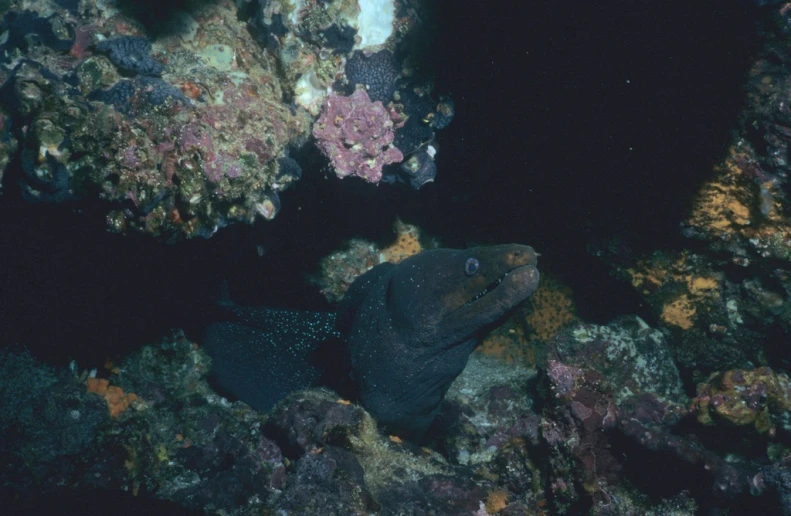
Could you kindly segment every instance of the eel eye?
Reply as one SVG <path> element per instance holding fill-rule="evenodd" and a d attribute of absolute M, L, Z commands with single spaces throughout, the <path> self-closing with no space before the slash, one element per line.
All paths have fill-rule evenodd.
<path fill-rule="evenodd" d="M 477 273 L 480 266 L 478 260 L 472 257 L 471 257 L 466 260 L 464 267 L 464 271 L 466 275 L 471 276 Z"/>

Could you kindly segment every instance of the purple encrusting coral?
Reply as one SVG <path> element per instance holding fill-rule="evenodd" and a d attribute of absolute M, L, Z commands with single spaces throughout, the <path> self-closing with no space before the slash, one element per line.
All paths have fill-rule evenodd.
<path fill-rule="evenodd" d="M 345 97 L 331 93 L 323 103 L 321 115 L 313 128 L 313 134 L 321 151 L 329 158 L 337 176 L 341 178 L 351 175 L 355 175 L 373 183 L 378 183 L 382 177 L 382 167 L 388 164 L 401 162 L 404 158 L 402 152 L 392 145 L 394 137 L 393 122 L 387 110 L 380 101 L 372 102 L 364 89 L 357 89 L 352 95 Z"/>

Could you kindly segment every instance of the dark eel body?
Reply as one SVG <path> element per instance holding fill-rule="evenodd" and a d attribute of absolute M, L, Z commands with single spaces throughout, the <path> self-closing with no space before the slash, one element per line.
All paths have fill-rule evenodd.
<path fill-rule="evenodd" d="M 511 244 L 460 250 L 440 249 L 423 252 L 396 265 L 388 263 L 378 265 L 357 279 L 346 294 L 337 314 L 226 306 L 233 320 L 212 324 L 207 330 L 204 345 L 213 360 L 212 370 L 220 385 L 258 410 L 266 411 L 291 391 L 326 382 L 332 387 L 338 376 L 350 377 L 357 390 L 360 402 L 388 432 L 413 440 L 420 440 L 437 413 L 449 386 L 465 367 L 469 356 L 484 334 L 513 308 L 532 294 L 538 284 L 537 255 L 530 246 Z M 349 363 L 350 371 L 341 364 Z M 343 356 L 347 360 L 331 360 Z"/>

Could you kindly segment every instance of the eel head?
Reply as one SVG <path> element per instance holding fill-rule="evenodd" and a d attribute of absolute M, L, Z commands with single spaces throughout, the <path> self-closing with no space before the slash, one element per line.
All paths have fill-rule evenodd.
<path fill-rule="evenodd" d="M 411 326 L 426 336 L 425 343 L 438 344 L 437 335 L 443 336 L 440 340 L 451 345 L 473 335 L 481 329 L 497 321 L 509 311 L 530 296 L 538 286 L 539 273 L 536 268 L 538 255 L 532 247 L 518 244 L 507 244 L 459 250 L 441 249 L 422 253 L 402 262 L 392 280 L 391 291 L 392 298 L 399 299 L 401 306 L 409 306 L 408 310 L 394 316 L 403 321 L 408 318 Z M 410 300 L 402 305 L 404 299 Z"/>

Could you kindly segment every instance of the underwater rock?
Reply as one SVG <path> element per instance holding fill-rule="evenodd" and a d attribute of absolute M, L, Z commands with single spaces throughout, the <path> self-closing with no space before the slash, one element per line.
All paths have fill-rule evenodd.
<path fill-rule="evenodd" d="M 758 465 L 746 460 L 736 461 L 733 456 L 728 460 L 706 447 L 697 436 L 676 430 L 688 412 L 684 407 L 663 401 L 650 393 L 633 395 L 616 404 L 615 396 L 608 383 L 598 372 L 582 367 L 575 367 L 551 360 L 547 363 L 547 376 L 551 389 L 550 404 L 541 421 L 541 432 L 538 450 L 545 455 L 549 469 L 546 482 L 556 510 L 563 512 L 578 503 L 604 508 L 612 503 L 612 489 L 622 484 L 621 479 L 639 461 L 639 468 L 651 468 L 653 464 L 678 469 L 684 463 L 698 469 L 697 478 L 706 482 L 695 486 L 698 496 L 733 499 L 751 490 L 750 480 L 760 471 Z M 615 449 L 623 448 L 625 440 L 633 440 L 638 446 L 627 456 L 614 453 Z M 679 482 L 678 491 L 688 488 Z"/>
<path fill-rule="evenodd" d="M 321 293 L 331 303 L 339 302 L 355 279 L 377 265 L 385 262 L 398 263 L 406 258 L 422 251 L 423 247 L 421 240 L 425 240 L 430 249 L 437 246 L 436 241 L 422 237 L 420 229 L 416 226 L 404 223 L 397 219 L 394 225 L 395 240 L 382 247 L 378 246 L 374 243 L 358 239 L 353 239 L 344 243 L 342 248 L 321 259 L 319 266 L 319 272 L 310 278 L 310 282 L 319 288 Z"/>
<path fill-rule="evenodd" d="M 758 22 L 761 41 L 747 73 L 743 106 L 738 113 L 738 127 L 722 156 L 692 195 L 687 213 L 681 214 L 680 235 L 687 239 L 686 249 L 659 249 L 645 237 L 623 234 L 599 243 L 589 243 L 589 249 L 637 294 L 648 310 L 644 317 L 656 320 L 655 325 L 663 332 L 683 379 L 687 385 L 706 383 L 711 374 L 727 371 L 751 371 L 764 367 L 788 371 L 791 361 L 784 344 L 791 335 L 790 300 L 791 284 L 791 208 L 789 204 L 791 164 L 789 157 L 791 134 L 791 110 L 787 101 L 791 84 L 787 65 L 791 60 L 787 30 L 789 10 L 766 11 L 766 17 Z"/>
<path fill-rule="evenodd" d="M 540 444 L 546 454 L 549 469 L 546 480 L 556 511 L 564 512 L 583 497 L 590 497 L 593 504 L 607 502 L 606 485 L 616 482 L 622 467 L 611 451 L 605 430 L 612 429 L 616 423 L 616 406 L 612 399 L 612 391 L 599 373 L 567 365 L 551 360 L 547 362 L 547 377 L 550 383 L 552 404 L 549 412 L 542 418 L 540 426 Z"/>
<path fill-rule="evenodd" d="M 365 415 L 362 409 L 328 392 L 319 394 L 311 391 L 303 391 L 291 395 L 273 410 L 267 422 L 267 433 L 273 437 L 288 457 L 294 458 L 313 453 L 328 445 L 348 447 L 355 436 L 360 434 Z"/>
<path fill-rule="evenodd" d="M 146 38 L 137 36 L 121 36 L 101 41 L 95 45 L 96 50 L 107 55 L 112 63 L 121 71 L 136 74 L 155 76 L 161 75 L 164 70 L 164 66 L 150 56 L 151 50 L 151 44 Z"/>
<path fill-rule="evenodd" d="M 295 471 L 291 474 L 282 494 L 277 501 L 274 509 L 283 513 L 304 514 L 361 514 L 374 512 L 378 507 L 365 484 L 364 470 L 352 452 L 332 446 L 325 446 L 320 453 L 307 455 L 297 461 Z"/>
<path fill-rule="evenodd" d="M 433 180 L 437 172 L 434 160 L 438 147 L 435 142 L 435 132 L 447 126 L 453 117 L 453 102 L 445 96 L 438 102 L 431 97 L 431 82 L 425 79 L 431 74 L 413 68 L 415 48 L 411 44 L 422 29 L 421 5 L 397 0 L 361 0 L 357 2 L 326 2 L 310 0 L 295 5 L 277 0 L 260 2 L 251 21 L 261 42 L 277 56 L 293 88 L 293 101 L 316 117 L 327 111 L 324 103 L 330 95 L 349 97 L 358 87 L 364 89 L 373 102 L 379 101 L 388 109 L 395 124 L 396 148 L 410 159 L 408 166 L 384 168 L 384 183 L 402 183 L 416 189 Z M 349 170 L 360 170 L 360 163 L 351 164 L 346 160 L 336 160 L 319 141 L 319 146 L 329 159 L 337 175 L 342 177 L 350 174 Z M 405 67 L 406 61 L 413 64 Z"/>
<path fill-rule="evenodd" d="M 535 381 L 535 371 L 525 368 L 518 364 L 505 362 L 497 358 L 479 353 L 472 353 L 466 368 L 448 390 L 447 399 L 429 433 L 438 448 L 452 463 L 470 467 L 487 464 L 494 460 L 504 461 L 504 457 L 498 457 L 503 447 L 516 440 L 536 444 L 538 433 L 539 416 L 533 412 L 533 392 L 526 387 Z M 510 460 L 505 460 L 510 467 Z"/>
<path fill-rule="evenodd" d="M 764 365 L 767 359 L 764 334 L 782 321 L 783 296 L 777 289 L 777 275 L 781 271 L 775 268 L 767 275 L 756 270 L 754 275 L 730 275 L 734 263 L 718 254 L 694 253 L 688 250 L 678 251 L 655 250 L 651 252 L 630 250 L 646 246 L 637 239 L 621 236 L 607 243 L 608 250 L 597 250 L 599 256 L 607 259 L 615 275 L 631 285 L 651 312 L 646 317 L 653 316 L 659 329 L 666 333 L 666 341 L 683 379 L 692 383 L 704 382 L 711 372 L 739 368 L 751 368 L 757 364 Z"/>
<path fill-rule="evenodd" d="M 434 157 L 436 154 L 436 148 L 432 145 L 428 145 L 425 150 L 419 150 L 413 153 L 399 168 L 397 173 L 389 173 L 383 178 L 383 182 L 388 183 L 400 182 L 408 185 L 414 189 L 418 189 L 427 183 L 434 181 L 437 173 L 437 169 Z"/>
<path fill-rule="evenodd" d="M 454 113 L 452 101 L 444 97 L 438 104 L 431 96 L 429 90 L 406 83 L 396 92 L 394 101 L 391 105 L 391 115 L 396 123 L 395 146 L 399 148 L 406 157 L 398 168 L 388 167 L 383 178 L 384 183 L 402 183 L 416 189 L 434 180 L 437 173 L 435 158 L 439 150 L 435 131 L 446 127 L 452 119 Z"/>
<path fill-rule="evenodd" d="M 346 63 L 354 56 L 349 72 L 368 82 L 371 69 L 388 72 L 369 86 L 391 98 L 403 64 L 393 56 L 398 47 L 404 59 L 410 55 L 408 42 L 422 25 L 416 8 L 400 0 L 362 0 L 350 2 L 289 2 L 282 0 L 210 4 L 176 10 L 146 35 L 144 24 L 153 20 L 134 9 L 117 9 L 103 2 L 88 0 L 77 9 L 73 2 L 42 2 L 39 11 L 9 10 L 3 19 L 1 52 L 6 65 L 0 74 L 0 107 L 5 115 L 0 134 L 0 163 L 6 184 L 19 185 L 25 200 L 54 204 L 68 202 L 99 205 L 112 232 L 141 232 L 172 242 L 185 238 L 208 237 L 229 224 L 275 218 L 280 208 L 279 193 L 300 179 L 299 166 L 288 155 L 308 142 L 315 118 L 336 84 L 339 93 L 347 86 Z M 383 148 L 351 151 L 357 162 L 330 156 L 339 175 L 356 174 L 378 183 L 383 165 L 400 162 L 404 157 L 392 145 L 394 129 L 389 110 L 380 104 L 377 114 L 381 132 L 350 144 L 382 143 Z M 437 174 L 432 161 L 423 157 L 405 182 L 417 188 Z M 373 53 L 377 66 L 354 67 L 356 62 Z M 47 131 L 27 132 L 25 126 L 46 127 Z M 21 169 L 5 170 L 18 161 Z M 417 75 L 405 84 L 417 85 Z"/>
<path fill-rule="evenodd" d="M 109 228 L 117 232 L 143 232 L 170 241 L 199 236 L 208 238 L 220 228 L 238 221 L 251 223 L 259 217 L 273 219 L 280 207 L 278 192 L 298 179 L 290 163 L 281 161 L 289 147 L 299 147 L 308 137 L 311 118 L 282 102 L 282 85 L 270 71 L 276 65 L 272 56 L 251 57 L 257 46 L 229 4 L 206 6 L 205 19 L 211 22 L 193 26 L 187 23 L 174 34 L 152 40 L 134 33 L 134 24 L 125 26 L 123 13 L 108 19 L 102 9 L 85 9 L 75 18 L 80 48 L 63 57 L 40 47 L 28 53 L 31 59 L 20 59 L 0 90 L 0 102 L 8 118 L 3 130 L 19 142 L 21 177 L 14 177 L 27 200 L 50 203 L 101 203 Z M 292 172 L 280 174 L 280 163 L 286 163 Z M 214 49 L 221 57 L 207 56 L 208 49 Z"/>
<path fill-rule="evenodd" d="M 337 82 L 339 92 L 357 76 L 391 100 L 402 65 L 394 56 L 396 48 L 405 48 L 421 24 L 414 7 L 397 0 L 363 0 L 352 2 L 278 1 L 208 4 L 186 11 L 176 10 L 154 37 L 146 36 L 134 10 L 117 10 L 94 0 L 76 9 L 74 3 L 43 2 L 40 11 L 8 11 L 2 21 L 4 70 L 0 74 L 0 107 L 5 115 L 0 135 L 0 176 L 17 160 L 22 165 L 5 184 L 19 184 L 24 198 L 32 202 L 100 204 L 109 229 L 118 233 L 141 232 L 173 242 L 184 238 L 209 237 L 228 224 L 274 218 L 281 207 L 278 193 L 299 179 L 299 166 L 287 155 L 307 143 L 315 118 Z M 383 165 L 402 161 L 402 154 L 390 145 L 395 137 L 388 109 L 380 105 L 378 114 L 382 132 L 352 143 L 378 142 L 387 147 L 354 154 L 357 162 L 330 156 L 339 175 L 357 174 L 378 183 Z M 418 156 L 406 182 L 416 188 L 436 175 L 433 159 Z M 48 131 L 26 132 L 25 126 L 46 126 Z M 380 65 L 354 66 L 361 59 Z M 344 70 L 351 57 L 350 76 Z"/>
<path fill-rule="evenodd" d="M 0 473 L 4 480 L 0 495 L 12 508 L 47 497 L 90 491 L 92 496 L 129 492 L 139 500 L 155 498 L 174 502 L 178 507 L 213 514 L 239 515 L 284 510 L 299 514 L 354 514 L 362 511 L 383 514 L 477 511 L 480 505 L 495 499 L 503 488 L 468 467 L 454 466 L 436 452 L 383 436 L 368 413 L 325 389 L 292 393 L 267 417 L 240 403 L 231 403 L 216 394 L 206 381 L 210 360 L 202 350 L 178 332 L 156 345 L 146 346 L 116 366 L 108 363 L 107 378 L 44 366 L 23 352 L 3 352 L 0 356 L 0 431 L 16 435 L 13 448 L 0 441 Z M 85 387 L 87 380 L 136 394 L 137 400 L 112 418 L 106 397 Z M 517 492 L 505 497 L 513 510 L 535 499 L 531 493 L 518 493 L 525 487 L 514 473 L 507 480 Z M 498 466 L 513 471 L 525 455 L 503 452 Z M 499 410 L 497 417 L 514 420 L 507 410 Z M 497 390 L 497 379 L 490 379 L 486 390 Z M 487 374 L 497 369 L 493 363 Z"/>
<path fill-rule="evenodd" d="M 750 369 L 764 365 L 787 368 L 791 365 L 786 353 L 774 346 L 761 343 L 761 334 L 780 327 L 784 336 L 791 335 L 788 306 L 791 271 L 791 223 L 790 186 L 789 136 L 791 132 L 791 111 L 786 101 L 791 87 L 787 65 L 791 57 L 788 36 L 782 27 L 787 25 L 788 10 L 784 8 L 771 14 L 761 25 L 763 40 L 747 75 L 744 107 L 739 114 L 739 127 L 725 156 L 714 166 L 711 176 L 698 190 L 690 214 L 683 223 L 682 232 L 684 236 L 703 243 L 708 250 L 707 258 L 717 271 L 727 272 L 728 282 L 723 292 L 729 311 L 729 322 L 713 321 L 718 332 L 734 337 L 733 347 L 743 349 L 757 340 L 764 348 L 763 357 L 751 352 L 741 360 L 707 366 L 699 382 L 712 372 L 730 369 Z M 727 349 L 711 348 L 712 356 Z"/>
<path fill-rule="evenodd" d="M 346 62 L 345 71 L 346 78 L 351 88 L 352 93 L 359 85 L 363 88 L 373 102 L 380 101 L 385 105 L 392 100 L 396 87 L 396 82 L 401 74 L 400 65 L 391 52 L 385 49 L 375 53 L 366 54 L 356 50 Z"/>
<path fill-rule="evenodd" d="M 70 490 L 93 490 L 126 491 L 141 497 L 156 497 L 177 502 L 181 507 L 212 512 L 237 513 L 242 507 L 259 506 L 285 484 L 286 476 L 282 455 L 275 443 L 255 430 L 262 422 L 262 417 L 243 405 L 232 406 L 213 393 L 204 379 L 209 363 L 205 354 L 179 334 L 157 346 L 145 347 L 112 371 L 109 380 L 69 371 L 57 371 L 37 363 L 27 355 L 4 352 L 0 364 L 0 398 L 3 402 L 2 431 L 15 433 L 14 448 L 2 447 L 3 464 L 0 470 L 5 480 L 0 493 L 4 499 L 10 494 L 20 503 L 44 496 L 65 495 Z M 115 392 L 137 392 L 130 405 L 124 410 L 113 413 Z"/>
<path fill-rule="evenodd" d="M 636 441 L 646 454 L 631 450 L 641 460 L 679 461 L 698 468 L 720 496 L 735 496 L 750 489 L 764 497 L 777 492 L 787 496 L 787 466 L 781 459 L 769 466 L 724 459 L 678 426 L 685 413 L 650 394 L 629 397 L 615 407 L 612 391 L 600 373 L 551 361 L 546 379 L 553 390 L 544 392 L 529 370 L 477 353 L 452 389 L 437 424 L 445 427 L 427 449 L 379 433 L 375 420 L 362 408 L 325 389 L 312 389 L 288 395 L 267 417 L 240 403 L 231 403 L 216 394 L 206 381 L 211 359 L 179 332 L 155 345 L 145 347 L 116 366 L 109 363 L 105 378 L 41 365 L 23 352 L 4 352 L 0 358 L 0 431 L 16 434 L 13 448 L 0 445 L 4 483 L 0 497 L 20 503 L 76 490 L 112 493 L 126 491 L 141 499 L 166 499 L 183 508 L 214 514 L 242 514 L 280 510 L 303 514 L 317 513 L 320 504 L 329 513 L 429 514 L 438 510 L 444 513 L 525 514 L 525 508 L 538 507 L 565 513 L 602 509 L 614 503 L 638 513 L 675 509 L 680 514 L 693 514 L 693 498 L 680 492 L 661 501 L 648 499 L 617 481 L 616 475 L 629 465 L 629 456 L 616 454 L 624 438 Z M 137 394 L 124 410 L 111 416 L 110 391 Z M 89 385 L 101 383 L 108 388 L 103 393 Z M 541 416 L 532 411 L 544 407 Z"/>
<path fill-rule="evenodd" d="M 340 178 L 352 175 L 377 184 L 382 178 L 382 166 L 403 161 L 403 155 L 400 150 L 392 145 L 394 137 L 393 124 L 389 114 L 380 101 L 372 102 L 364 89 L 357 89 L 351 96 L 344 97 L 331 93 L 323 104 L 322 113 L 313 128 L 313 134 L 320 149 L 331 162 L 336 175 Z"/>
<path fill-rule="evenodd" d="M 672 458 L 696 467 L 706 474 L 706 483 L 715 497 L 735 498 L 753 490 L 752 482 L 759 470 L 758 463 L 734 456 L 724 457 L 707 448 L 697 436 L 674 432 L 673 428 L 680 423 L 684 414 L 679 408 L 660 401 L 650 394 L 630 398 L 619 406 L 618 429 L 625 435 L 632 438 L 649 452 L 656 452 L 666 458 Z M 647 455 L 652 460 L 657 460 L 657 455 Z"/>
<path fill-rule="evenodd" d="M 691 431 L 688 423 L 695 409 L 691 411 L 679 375 L 662 333 L 649 327 L 639 319 L 623 317 L 607 327 L 580 325 L 567 329 L 554 340 L 552 354 L 545 367 L 549 391 L 544 400 L 548 405 L 541 418 L 539 439 L 530 441 L 545 457 L 549 471 L 545 481 L 557 510 L 563 511 L 582 501 L 596 508 L 612 504 L 611 494 L 637 460 L 643 469 L 651 461 L 673 461 L 706 471 L 704 492 L 697 495 L 734 499 L 754 489 L 750 481 L 759 471 L 759 460 L 734 454 L 727 458 L 717 450 L 717 440 L 707 444 L 707 435 L 701 426 Z M 631 440 L 637 444 L 628 455 L 614 454 L 612 450 L 622 448 Z"/>
<path fill-rule="evenodd" d="M 342 248 L 322 258 L 319 264 L 319 271 L 310 279 L 311 283 L 320 289 L 320 293 L 331 303 L 336 303 L 342 300 L 346 292 L 355 279 L 382 262 L 379 250 L 374 243 L 360 239 L 353 239 L 344 243 Z"/>
<path fill-rule="evenodd" d="M 569 366 L 583 367 L 597 371 L 605 377 L 613 389 L 613 398 L 616 404 L 631 396 L 650 393 L 662 400 L 681 405 L 689 401 L 684 392 L 680 376 L 665 338 L 661 332 L 650 327 L 638 317 L 622 317 L 605 327 L 585 324 L 579 324 L 562 333 L 552 343 L 552 349 L 559 361 Z"/>
<path fill-rule="evenodd" d="M 109 416 L 104 400 L 87 392 L 84 384 L 67 371 L 59 370 L 38 363 L 26 352 L 21 349 L 5 349 L 0 352 L 0 435 L 6 436 L 0 442 L 0 454 L 3 458 L 4 480 L 3 491 L 10 486 L 23 487 L 40 478 L 49 489 L 57 488 L 58 477 L 62 475 L 60 468 L 70 468 L 65 462 L 85 454 L 89 454 Z M 13 440 L 6 437 L 15 436 Z"/>
<path fill-rule="evenodd" d="M 758 476 L 754 480 L 756 492 L 768 487 L 777 491 L 780 501 L 780 511 L 783 516 L 791 515 L 791 457 L 786 457 L 783 461 L 764 468 Z"/>
<path fill-rule="evenodd" d="M 11 11 L 6 12 L 0 25 L 0 32 L 3 36 L 0 46 L 0 61 L 11 62 L 15 56 L 29 52 L 35 47 L 41 45 L 58 52 L 68 51 L 73 45 L 75 38 L 74 28 L 62 17 L 56 14 L 46 18 L 33 11 L 27 10 L 19 12 Z"/>
<path fill-rule="evenodd" d="M 0 196 L 2 193 L 3 175 L 11 160 L 17 151 L 18 145 L 17 140 L 11 135 L 10 128 L 10 119 L 6 118 L 0 109 Z"/>
<path fill-rule="evenodd" d="M 718 421 L 740 426 L 752 425 L 758 433 L 768 433 L 770 437 L 776 434 L 778 425 L 786 432 L 791 432 L 791 381 L 786 374 L 776 372 L 767 367 L 750 370 L 734 370 L 712 374 L 705 384 L 698 384 L 697 395 L 692 401 L 694 413 L 702 424 L 711 425 Z"/>

